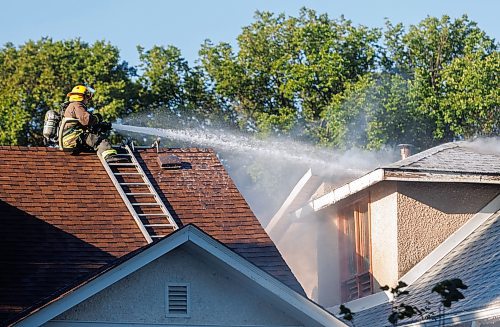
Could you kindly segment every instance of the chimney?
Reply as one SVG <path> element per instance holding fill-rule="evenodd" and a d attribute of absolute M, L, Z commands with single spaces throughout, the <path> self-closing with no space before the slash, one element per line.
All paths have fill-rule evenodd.
<path fill-rule="evenodd" d="M 401 160 L 405 159 L 410 156 L 412 155 L 411 150 L 412 145 L 410 144 L 399 144 L 398 147 L 400 148 Z"/>

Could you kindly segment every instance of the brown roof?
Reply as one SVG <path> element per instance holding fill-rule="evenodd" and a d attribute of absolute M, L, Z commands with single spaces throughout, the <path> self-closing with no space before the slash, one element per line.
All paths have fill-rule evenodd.
<path fill-rule="evenodd" d="M 76 157 L 52 148 L 0 147 L 0 324 L 26 310 L 41 305 L 63 289 L 96 273 L 98 269 L 143 246 L 146 242 L 98 158 L 95 154 L 81 154 Z M 172 170 L 161 169 L 157 160 L 158 154 L 153 150 L 139 150 L 136 154 L 145 171 L 180 227 L 189 224 L 195 225 L 252 263 L 303 294 L 302 289 L 268 236 L 265 232 L 212 150 L 190 148 L 186 149 L 159 149 L 165 153 L 177 155 L 183 164 L 182 169 Z M 163 234 L 167 231 L 152 231 Z"/>

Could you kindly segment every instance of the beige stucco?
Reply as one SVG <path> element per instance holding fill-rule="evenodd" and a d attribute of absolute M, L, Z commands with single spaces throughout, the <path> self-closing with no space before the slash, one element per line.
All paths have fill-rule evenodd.
<path fill-rule="evenodd" d="M 398 233 L 397 237 L 398 259 L 398 272 L 399 278 L 421 260 L 489 202 L 500 192 L 500 185 L 482 184 L 452 183 L 434 183 L 400 182 L 397 189 L 398 193 L 397 206 L 398 213 L 397 217 Z"/>
<path fill-rule="evenodd" d="M 388 285 L 395 285 L 398 279 L 397 267 L 398 261 L 397 224 L 397 202 L 396 183 L 390 182 L 382 182 L 372 187 L 370 191 L 370 200 L 371 238 L 372 272 L 374 283 L 374 292 L 379 291 L 379 286 Z"/>
<path fill-rule="evenodd" d="M 55 318 L 55 321 L 131 323 L 197 325 L 271 325 L 276 326 L 303 325 L 288 314 L 271 296 L 241 275 L 221 265 L 215 259 L 208 257 L 200 250 L 185 245 L 172 251 L 98 293 L 64 313 Z M 165 292 L 167 283 L 189 283 L 191 312 L 188 318 L 166 317 Z"/>

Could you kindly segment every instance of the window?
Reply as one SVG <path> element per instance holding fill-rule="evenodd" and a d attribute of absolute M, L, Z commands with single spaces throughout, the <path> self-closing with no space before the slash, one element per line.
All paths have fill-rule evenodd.
<path fill-rule="evenodd" d="M 189 317 L 189 284 L 181 283 L 167 283 L 166 297 L 167 317 Z"/>
<path fill-rule="evenodd" d="M 340 249 L 340 266 L 342 301 L 344 302 L 356 299 L 367 295 L 372 294 L 372 276 L 370 270 L 371 263 L 370 230 L 370 222 L 368 206 L 368 198 L 364 198 L 341 210 L 339 218 L 340 241 L 339 245 Z"/>

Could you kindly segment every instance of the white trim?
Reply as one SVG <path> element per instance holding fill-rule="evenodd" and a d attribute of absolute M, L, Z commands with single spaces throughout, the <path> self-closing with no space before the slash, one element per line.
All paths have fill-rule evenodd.
<path fill-rule="evenodd" d="M 85 284 L 72 290 L 61 298 L 26 317 L 15 324 L 15 326 L 39 326 L 85 300 L 109 286 L 134 272 L 166 253 L 170 251 L 184 243 L 188 240 L 188 232 L 182 233 L 175 233 L 169 236 L 168 242 L 159 242 L 140 253 Z"/>
<path fill-rule="evenodd" d="M 306 216 L 313 212 L 319 211 L 369 187 L 382 181 L 422 182 L 461 183 L 498 184 L 500 184 L 500 177 L 496 176 L 449 172 L 450 173 L 426 171 L 422 172 L 407 170 L 398 170 L 395 168 L 379 168 L 367 174 L 344 185 L 331 191 L 316 199 L 308 203 L 294 212 L 295 218 L 301 218 Z"/>
<path fill-rule="evenodd" d="M 312 171 L 313 170 L 309 169 L 298 182 L 295 186 L 282 205 L 276 213 L 269 222 L 267 226 L 265 227 L 265 231 L 270 235 L 275 227 L 279 222 L 293 202 L 301 192 L 302 190 L 312 178 Z"/>
<path fill-rule="evenodd" d="M 339 201 L 348 197 L 349 196 L 367 188 L 372 185 L 384 180 L 384 169 L 379 168 L 369 173 L 326 194 L 310 202 L 303 207 L 295 211 L 296 218 L 300 218 L 307 215 L 313 211 L 318 211 L 338 202 Z"/>
<path fill-rule="evenodd" d="M 459 244 L 465 240 L 465 239 L 488 219 L 500 209 L 500 195 L 499 195 L 491 201 L 477 213 L 453 233 L 404 275 L 399 279 L 410 285 L 423 275 L 427 271 L 455 248 Z"/>
<path fill-rule="evenodd" d="M 313 302 L 294 291 L 276 279 L 255 266 L 249 263 L 244 258 L 234 254 L 232 251 L 206 234 L 199 233 L 190 235 L 191 240 L 195 241 L 195 243 L 238 271 L 270 291 L 279 298 L 293 306 L 308 316 L 314 319 L 321 324 L 325 326 L 346 326 L 345 324 L 333 316 L 327 311 L 323 309 Z M 202 242 L 199 238 L 204 238 Z"/>
<path fill-rule="evenodd" d="M 293 307 L 304 315 L 306 319 L 315 324 L 326 326 L 346 326 L 345 324 L 325 310 L 252 264 L 194 226 L 188 225 L 122 263 L 85 284 L 71 291 L 55 301 L 19 321 L 15 326 L 36 326 L 41 325 L 107 287 L 132 273 L 168 252 L 189 241 L 195 244 L 270 292 Z"/>
<path fill-rule="evenodd" d="M 349 308 L 353 312 L 359 312 L 379 305 L 385 303 L 389 302 L 393 300 L 393 295 L 388 291 L 381 291 L 367 296 L 344 303 L 345 306 Z M 340 310 L 340 304 L 332 307 L 327 308 L 328 311 L 332 313 L 337 315 Z"/>

